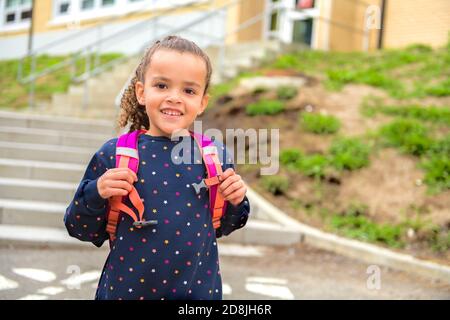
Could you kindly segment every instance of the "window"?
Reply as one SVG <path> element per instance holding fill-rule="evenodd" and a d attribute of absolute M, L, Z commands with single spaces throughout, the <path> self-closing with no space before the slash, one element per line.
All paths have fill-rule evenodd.
<path fill-rule="evenodd" d="M 314 0 L 296 0 L 296 8 L 301 10 L 304 9 L 309 9 L 314 8 Z"/>
<path fill-rule="evenodd" d="M 94 0 L 83 0 L 81 3 L 81 8 L 82 10 L 86 10 L 93 9 L 95 4 Z"/>
<path fill-rule="evenodd" d="M 6 17 L 6 22 L 9 23 L 14 22 L 15 20 L 15 13 L 9 13 L 11 14 L 7 14 Z"/>
<path fill-rule="evenodd" d="M 101 5 L 105 7 L 106 6 L 110 6 L 115 4 L 115 0 L 102 0 L 101 3 Z"/>
<path fill-rule="evenodd" d="M 59 14 L 67 14 L 69 11 L 70 6 L 70 2 L 68 1 L 66 2 L 62 2 L 59 4 L 58 13 Z"/>
<path fill-rule="evenodd" d="M 5 4 L 4 13 L 4 19 L 3 17 L 4 24 L 10 25 L 28 21 L 31 19 L 31 6 L 32 0 L 6 0 Z"/>

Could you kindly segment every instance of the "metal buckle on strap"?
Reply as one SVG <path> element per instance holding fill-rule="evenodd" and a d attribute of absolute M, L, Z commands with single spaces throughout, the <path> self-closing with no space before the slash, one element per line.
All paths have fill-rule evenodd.
<path fill-rule="evenodd" d="M 150 220 L 146 221 L 144 220 L 142 221 L 135 221 L 133 224 L 133 226 L 141 227 L 145 227 L 151 225 L 157 225 L 158 223 L 158 221 L 156 220 Z"/>
<path fill-rule="evenodd" d="M 139 159 L 138 152 L 136 149 L 124 147 L 117 147 L 116 150 L 116 156 L 119 155 L 121 155 L 131 157 L 137 159 Z"/>

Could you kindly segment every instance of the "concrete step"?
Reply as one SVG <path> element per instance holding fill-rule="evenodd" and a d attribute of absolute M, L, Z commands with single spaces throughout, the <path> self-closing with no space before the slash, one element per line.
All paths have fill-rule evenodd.
<path fill-rule="evenodd" d="M 66 163 L 42 161 L 38 161 L 17 159 L 10 159 L 0 158 L 0 177 L 37 180 L 47 180 L 71 183 L 78 183 L 84 174 L 85 166 L 80 164 Z"/>
<path fill-rule="evenodd" d="M 225 70 L 230 68 L 234 68 L 247 69 L 254 67 L 256 65 L 257 61 L 252 58 L 253 57 L 242 57 L 235 59 L 226 59 L 224 60 L 224 64 L 223 66 Z M 213 67 L 216 70 L 218 70 L 219 66 L 218 64 L 214 64 Z"/>
<path fill-rule="evenodd" d="M 70 237 L 65 229 L 26 226 L 6 225 L 0 225 L 0 245 L 6 246 L 13 245 L 38 246 L 65 247 L 79 247 L 96 248 L 92 243 L 86 242 L 82 242 L 77 239 Z M 107 245 L 104 246 L 106 249 Z"/>
<path fill-rule="evenodd" d="M 13 178 L 0 178 L 0 193 L 2 198 L 23 200 L 42 201 L 46 202 L 55 201 L 62 203 L 68 203 L 72 200 L 78 185 L 73 183 L 59 182 L 44 180 L 17 179 Z"/>
<path fill-rule="evenodd" d="M 88 92 L 87 105 L 85 108 L 85 99 L 81 93 L 63 94 L 55 94 L 52 96 L 51 109 L 48 113 L 72 117 L 90 119 L 90 118 L 101 119 L 104 114 L 104 120 L 112 120 L 117 118 L 120 110 L 115 105 L 115 98 L 122 87 L 105 89 L 93 88 Z M 111 125 L 115 124 L 111 121 Z"/>
<path fill-rule="evenodd" d="M 24 112 L 14 112 L 0 111 L 0 126 L 28 128 L 45 129 L 51 130 L 66 131 L 92 133 L 111 135 L 111 134 L 115 135 L 114 124 L 109 121 L 93 120 L 83 120 L 66 117 L 57 117 L 50 115 L 40 115 Z"/>
<path fill-rule="evenodd" d="M 46 246 L 56 247 L 63 246 L 88 247 L 97 248 L 91 243 L 87 242 L 83 242 L 77 239 L 70 237 L 65 229 L 61 228 L 52 228 L 46 227 L 0 224 L 0 245 L 4 246 L 7 245 Z M 287 245 L 298 242 L 300 235 L 295 232 L 281 228 L 278 226 L 270 223 L 255 221 L 248 221 L 246 227 L 225 237 L 220 238 L 218 242 L 227 244 L 234 243 L 260 245 Z"/>
<path fill-rule="evenodd" d="M 59 145 L 80 147 L 93 148 L 98 148 L 111 137 L 109 135 L 105 135 L 90 133 L 65 131 L 63 132 L 54 130 L 38 129 L 30 128 L 26 130 L 19 127 L 12 127 L 0 126 L 0 140 L 12 142 L 33 143 Z"/>
<path fill-rule="evenodd" d="M 0 224 L 18 225 L 27 226 L 36 226 L 56 228 L 65 228 L 63 220 L 68 203 L 59 203 L 11 199 L 0 199 Z"/>
<path fill-rule="evenodd" d="M 19 143 L 0 141 L 0 157 L 10 159 L 21 159 L 41 161 L 48 161 L 49 159 L 56 162 L 63 162 L 83 164 L 87 164 L 94 154 L 91 149 L 76 147 L 59 146 L 42 144 L 35 144 Z"/>
<path fill-rule="evenodd" d="M 73 119 L 78 119 L 82 121 L 90 120 L 91 121 L 99 120 L 100 121 L 107 121 L 111 123 L 111 126 L 115 124 L 119 114 L 120 110 L 114 107 L 114 103 L 110 101 L 101 101 L 102 105 L 94 109 L 88 108 L 84 109 L 83 107 L 78 105 L 74 107 L 67 107 L 67 104 L 63 105 L 52 105 L 50 109 L 45 110 L 45 114 L 51 115 L 69 117 Z"/>

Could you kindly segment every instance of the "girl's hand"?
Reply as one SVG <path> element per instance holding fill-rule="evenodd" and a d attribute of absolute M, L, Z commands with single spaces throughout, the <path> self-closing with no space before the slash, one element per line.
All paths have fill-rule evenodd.
<path fill-rule="evenodd" d="M 245 184 L 241 178 L 241 176 L 235 173 L 235 172 L 232 168 L 228 168 L 220 177 L 221 182 L 219 186 L 218 191 L 221 193 L 225 200 L 229 201 L 232 205 L 236 206 L 240 204 L 243 200 L 245 196 L 247 189 Z"/>
<path fill-rule="evenodd" d="M 113 196 L 127 196 L 132 189 L 133 183 L 138 180 L 137 176 L 135 172 L 128 168 L 113 168 L 107 170 L 103 175 L 98 178 L 97 183 L 97 187 L 99 194 L 104 200 Z"/>

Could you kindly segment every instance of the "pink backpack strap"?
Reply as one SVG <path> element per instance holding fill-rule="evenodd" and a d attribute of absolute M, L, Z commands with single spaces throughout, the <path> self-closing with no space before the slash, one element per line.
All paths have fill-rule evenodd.
<path fill-rule="evenodd" d="M 110 236 L 110 240 L 114 241 L 116 237 L 117 226 L 119 222 L 120 213 L 123 212 L 130 216 L 134 222 L 133 224 L 138 228 L 150 224 L 155 224 L 155 221 L 143 221 L 144 206 L 138 193 L 134 186 L 128 196 L 116 196 L 109 198 L 109 211 L 107 217 L 107 226 L 106 230 Z M 122 167 L 129 168 L 137 173 L 139 164 L 138 143 L 138 139 L 139 135 L 145 133 L 145 130 L 139 130 L 129 133 L 125 133 L 119 137 L 116 146 L 116 168 Z M 138 214 L 124 204 L 125 197 L 128 197 L 133 205 L 137 209 Z"/>
<path fill-rule="evenodd" d="M 220 182 L 219 177 L 222 173 L 222 167 L 218 156 L 218 152 L 217 148 L 210 139 L 210 138 L 201 134 L 193 132 L 190 132 L 192 136 L 196 141 L 208 174 L 208 178 L 203 180 L 202 183 L 209 189 L 210 203 L 210 209 L 212 216 L 213 225 L 215 229 L 220 228 L 220 220 L 226 210 L 227 202 L 218 191 L 218 189 Z"/>

